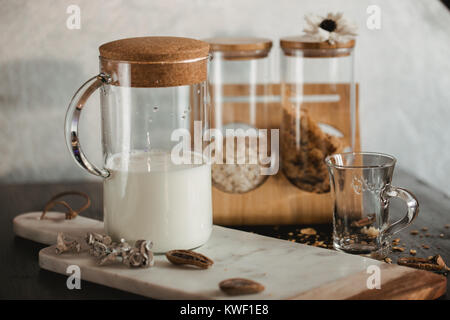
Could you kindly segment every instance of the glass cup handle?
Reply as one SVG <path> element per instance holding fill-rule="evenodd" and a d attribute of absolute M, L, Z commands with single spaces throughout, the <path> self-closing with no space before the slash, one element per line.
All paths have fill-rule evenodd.
<path fill-rule="evenodd" d="M 394 198 L 398 198 L 402 200 L 406 203 L 407 207 L 407 212 L 406 216 L 402 219 L 395 222 L 387 227 L 384 232 L 387 236 L 392 235 L 402 230 L 412 223 L 417 216 L 419 212 L 419 204 L 416 198 L 412 193 L 405 189 L 393 186 L 389 186 L 384 192 L 384 199 Z"/>
<path fill-rule="evenodd" d="M 78 135 L 78 126 L 81 112 L 86 102 L 93 93 L 102 86 L 111 82 L 111 78 L 107 74 L 100 73 L 100 74 L 86 81 L 78 90 L 73 97 L 70 103 L 66 114 L 65 123 L 65 137 L 67 146 L 78 164 L 92 174 L 105 178 L 109 176 L 109 172 L 105 169 L 97 167 L 90 162 L 82 151 Z"/>

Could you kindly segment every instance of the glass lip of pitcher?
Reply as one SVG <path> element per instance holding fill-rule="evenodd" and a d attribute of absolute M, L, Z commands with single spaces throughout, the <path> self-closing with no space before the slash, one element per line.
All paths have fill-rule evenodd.
<path fill-rule="evenodd" d="M 387 168 L 395 166 L 397 160 L 395 157 L 388 154 L 377 152 L 346 152 L 344 153 L 339 153 L 330 155 L 326 157 L 325 161 L 326 165 L 330 168 L 347 169 L 380 169 Z M 370 157 L 374 159 L 379 158 L 380 164 L 370 165 L 346 165 L 342 164 L 342 161 L 334 162 L 338 157 L 343 158 L 350 155 L 354 158 L 362 156 L 366 156 Z"/>

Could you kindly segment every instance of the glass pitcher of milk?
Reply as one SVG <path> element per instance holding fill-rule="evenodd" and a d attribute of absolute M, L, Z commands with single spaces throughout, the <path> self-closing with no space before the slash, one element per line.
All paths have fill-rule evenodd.
<path fill-rule="evenodd" d="M 153 251 L 162 253 L 174 249 L 191 249 L 202 245 L 208 240 L 212 229 L 211 168 L 203 153 L 202 134 L 209 126 L 209 106 L 206 102 L 207 90 L 206 80 L 209 45 L 204 42 L 187 38 L 169 37 L 143 37 L 118 40 L 100 45 L 100 74 L 87 81 L 74 96 L 67 111 L 65 127 L 67 145 L 78 164 L 91 173 L 104 178 L 104 214 L 105 232 L 117 241 L 122 238 L 130 242 L 142 239 L 153 241 Z M 88 98 L 96 89 L 100 89 L 102 124 L 103 165 L 98 167 L 88 161 L 80 146 L 78 127 L 80 114 Z M 193 137 L 200 137 L 200 143 Z"/>

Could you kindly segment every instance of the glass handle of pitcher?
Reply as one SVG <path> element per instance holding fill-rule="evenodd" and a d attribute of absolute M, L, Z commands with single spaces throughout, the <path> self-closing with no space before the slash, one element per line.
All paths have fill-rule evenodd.
<path fill-rule="evenodd" d="M 92 174 L 105 178 L 109 176 L 109 172 L 105 169 L 96 166 L 89 161 L 83 152 L 79 140 L 78 129 L 81 112 L 86 102 L 93 93 L 102 86 L 111 82 L 111 78 L 107 75 L 102 73 L 85 82 L 78 90 L 73 97 L 70 103 L 66 114 L 65 123 L 65 137 L 67 146 L 78 164 Z"/>
<path fill-rule="evenodd" d="M 392 186 L 388 186 L 385 190 L 383 195 L 385 199 L 393 198 L 397 198 L 402 200 L 406 203 L 407 207 L 407 213 L 404 218 L 393 223 L 388 226 L 384 231 L 384 235 L 390 236 L 402 230 L 412 223 L 417 216 L 419 212 L 419 204 L 416 198 L 412 193 L 405 189 L 397 187 Z"/>

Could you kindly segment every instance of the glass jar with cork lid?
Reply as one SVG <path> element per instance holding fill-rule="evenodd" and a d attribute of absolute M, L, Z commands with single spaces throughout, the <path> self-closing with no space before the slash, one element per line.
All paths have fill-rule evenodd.
<path fill-rule="evenodd" d="M 123 238 L 130 242 L 142 239 L 152 241 L 156 252 L 163 252 L 173 249 L 192 249 L 205 243 L 209 238 L 212 228 L 211 167 L 204 155 L 202 140 L 195 142 L 194 136 L 209 128 L 209 106 L 206 102 L 207 93 L 207 66 L 209 54 L 209 44 L 193 39 L 174 37 L 142 37 L 119 40 L 100 45 L 100 74 L 90 79 L 77 91 L 68 108 L 65 128 L 67 145 L 77 163 L 89 172 L 104 179 L 104 214 L 105 232 L 117 241 Z M 96 89 L 100 89 L 102 123 L 103 163 L 98 167 L 88 161 L 80 146 L 78 124 L 85 102 Z"/>
<path fill-rule="evenodd" d="M 269 175 L 270 157 L 270 135 L 267 130 L 278 126 L 275 118 L 271 117 L 271 113 L 276 112 L 277 106 L 271 102 L 271 68 L 269 56 L 272 45 L 272 40 L 264 38 L 212 38 L 204 40 L 210 44 L 211 60 L 209 74 L 209 90 L 212 107 L 212 127 L 222 135 L 223 143 L 218 144 L 215 151 L 215 162 L 212 167 L 212 177 L 213 185 L 221 192 L 234 194 L 250 192 L 263 184 Z M 225 206 L 217 204 L 218 211 Z M 225 199 L 225 194 L 218 198 Z"/>
<path fill-rule="evenodd" d="M 354 52 L 355 40 L 331 43 L 327 41 L 319 42 L 306 41 L 304 37 L 283 37 L 280 41 L 281 52 L 281 96 L 282 118 L 280 133 L 281 167 L 284 174 L 292 184 L 304 191 L 319 194 L 330 192 L 328 172 L 324 161 L 327 156 L 340 152 L 358 151 L 360 143 L 359 136 L 357 100 L 357 88 L 354 81 Z"/>

